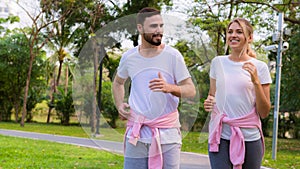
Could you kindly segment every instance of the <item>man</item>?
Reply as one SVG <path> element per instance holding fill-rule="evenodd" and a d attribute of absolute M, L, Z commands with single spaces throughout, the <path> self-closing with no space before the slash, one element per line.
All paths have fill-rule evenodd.
<path fill-rule="evenodd" d="M 181 137 L 178 110 L 179 97 L 194 97 L 196 93 L 194 85 L 183 58 L 179 51 L 165 44 L 161 43 L 163 35 L 163 20 L 159 10 L 147 7 L 140 10 L 137 16 L 137 28 L 141 36 L 141 45 L 129 50 L 123 54 L 113 84 L 113 92 L 115 103 L 121 119 L 128 119 L 125 143 L 125 152 L 124 168 L 127 169 L 179 169 L 180 163 Z M 124 94 L 125 96 L 124 84 L 127 78 L 131 78 L 131 89 L 129 99 L 129 104 L 124 102 Z"/>

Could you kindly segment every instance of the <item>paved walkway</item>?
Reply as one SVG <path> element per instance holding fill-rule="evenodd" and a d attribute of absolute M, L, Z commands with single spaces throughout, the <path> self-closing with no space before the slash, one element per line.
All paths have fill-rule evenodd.
<path fill-rule="evenodd" d="M 92 139 L 75 137 L 46 134 L 37 133 L 20 131 L 12 130 L 0 129 L 0 133 L 1 135 L 5 135 L 19 137 L 35 139 L 52 141 L 55 142 L 70 144 L 87 147 L 104 150 L 114 153 L 122 154 L 123 152 L 123 144 L 119 142 Z M 210 169 L 210 164 L 207 155 L 197 154 L 198 153 L 181 152 L 181 162 L 180 169 Z M 262 169 L 266 169 L 268 168 L 262 167 Z"/>

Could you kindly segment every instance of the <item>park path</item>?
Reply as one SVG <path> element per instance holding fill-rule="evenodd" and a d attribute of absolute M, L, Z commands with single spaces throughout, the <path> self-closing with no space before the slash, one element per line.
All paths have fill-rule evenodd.
<path fill-rule="evenodd" d="M 28 132 L 13 130 L 0 129 L 0 134 L 3 135 L 18 137 L 35 139 L 42 140 L 52 141 L 55 142 L 75 145 L 87 147 L 104 150 L 114 153 L 122 154 L 123 152 L 123 144 L 120 142 L 118 142 L 102 140 L 87 138 L 83 138 L 67 136 L 54 135 L 50 134 L 44 134 L 40 133 Z M 181 160 L 180 169 L 210 169 L 210 164 L 207 155 L 204 155 L 195 153 L 185 152 L 181 152 Z M 269 168 L 263 167 L 261 168 L 263 169 L 267 169 Z"/>

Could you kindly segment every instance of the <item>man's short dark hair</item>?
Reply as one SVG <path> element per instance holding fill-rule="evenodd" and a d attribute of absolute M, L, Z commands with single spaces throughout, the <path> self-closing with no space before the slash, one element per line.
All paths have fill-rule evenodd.
<path fill-rule="evenodd" d="M 154 8 L 148 7 L 146 7 L 142 9 L 138 12 L 136 22 L 137 20 L 137 24 L 142 24 L 142 26 L 144 22 L 147 17 L 150 17 L 155 15 L 159 15 L 161 14 L 160 11 Z"/>

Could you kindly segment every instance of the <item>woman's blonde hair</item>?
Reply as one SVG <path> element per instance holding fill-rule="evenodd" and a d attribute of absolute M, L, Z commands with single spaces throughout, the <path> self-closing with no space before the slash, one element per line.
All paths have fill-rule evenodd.
<path fill-rule="evenodd" d="M 243 18 L 235 18 L 229 23 L 227 27 L 226 34 L 227 34 L 229 28 L 232 23 L 237 23 L 242 27 L 243 33 L 246 39 L 246 42 L 244 47 L 240 54 L 240 56 L 244 54 L 245 52 L 251 57 L 256 58 L 256 53 L 252 50 L 251 46 L 251 42 L 253 41 L 248 41 L 249 37 L 252 36 L 251 40 L 252 38 L 253 40 L 253 28 L 249 21 Z M 227 52 L 228 45 L 227 38 L 226 41 L 226 50 Z"/>

